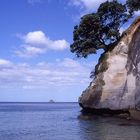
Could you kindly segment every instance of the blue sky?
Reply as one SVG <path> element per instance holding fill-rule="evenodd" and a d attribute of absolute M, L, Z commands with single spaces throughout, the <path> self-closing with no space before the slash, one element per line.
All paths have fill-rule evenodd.
<path fill-rule="evenodd" d="M 91 79 L 89 79 L 90 73 L 94 67 L 97 62 L 100 52 L 96 55 L 91 56 L 87 59 L 77 59 L 74 54 L 70 53 L 69 46 L 72 42 L 72 36 L 73 28 L 79 21 L 80 16 L 86 13 L 96 10 L 100 3 L 106 1 L 104 0 L 59 0 L 1 0 L 0 9 L 0 77 L 0 101 L 32 101 L 45 102 L 53 99 L 56 101 L 77 101 L 82 91 L 88 86 Z"/>

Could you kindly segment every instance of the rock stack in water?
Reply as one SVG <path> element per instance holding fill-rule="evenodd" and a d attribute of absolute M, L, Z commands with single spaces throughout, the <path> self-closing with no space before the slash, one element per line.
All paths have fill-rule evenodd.
<path fill-rule="evenodd" d="M 105 53 L 103 53 L 99 59 L 99 61 L 95 68 L 94 79 L 90 84 L 88 88 L 82 93 L 81 97 L 79 97 L 79 103 L 85 112 L 91 112 L 101 114 L 117 114 L 130 112 L 131 116 L 135 118 L 140 118 L 140 17 L 138 17 L 132 24 L 122 35 L 122 36 L 118 42 L 110 47 Z"/>

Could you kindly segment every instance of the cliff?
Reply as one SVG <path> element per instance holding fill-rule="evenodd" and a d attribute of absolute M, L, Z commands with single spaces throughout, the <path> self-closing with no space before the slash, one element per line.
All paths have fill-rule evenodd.
<path fill-rule="evenodd" d="M 127 110 L 140 111 L 140 17 L 138 17 L 127 30 L 123 33 L 121 38 L 120 39 L 115 45 L 111 46 L 109 50 L 102 54 L 100 58 L 98 63 L 95 68 L 95 76 L 93 80 L 90 84 L 88 88 L 82 93 L 81 97 L 79 97 L 79 103 L 81 107 L 85 110 L 87 109 L 100 110 L 110 110 L 114 111 L 123 110 Z"/>

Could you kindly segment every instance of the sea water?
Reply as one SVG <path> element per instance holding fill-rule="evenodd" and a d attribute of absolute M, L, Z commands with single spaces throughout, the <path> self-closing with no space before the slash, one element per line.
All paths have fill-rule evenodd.
<path fill-rule="evenodd" d="M 82 120 L 77 118 L 80 114 L 80 108 L 77 103 L 0 103 L 0 140 L 140 140 L 140 126 L 139 122 L 133 122 L 129 120 L 121 119 L 117 118 L 109 117 L 94 116 L 92 120 Z"/>

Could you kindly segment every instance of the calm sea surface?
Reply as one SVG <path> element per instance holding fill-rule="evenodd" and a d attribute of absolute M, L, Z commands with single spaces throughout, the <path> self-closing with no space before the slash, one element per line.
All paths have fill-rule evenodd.
<path fill-rule="evenodd" d="M 136 122 L 132 122 L 127 120 L 115 118 L 95 116 L 93 120 L 81 120 L 77 118 L 80 113 L 79 111 L 80 109 L 77 103 L 53 103 L 55 104 L 47 103 L 0 103 L 0 140 L 140 140 L 140 124 Z"/>

